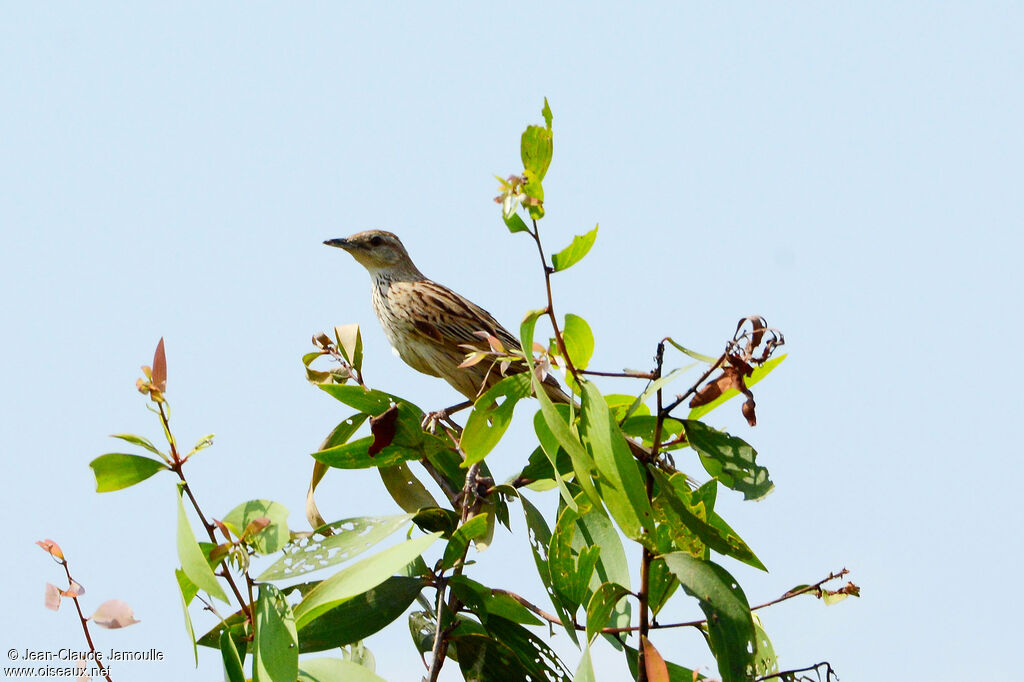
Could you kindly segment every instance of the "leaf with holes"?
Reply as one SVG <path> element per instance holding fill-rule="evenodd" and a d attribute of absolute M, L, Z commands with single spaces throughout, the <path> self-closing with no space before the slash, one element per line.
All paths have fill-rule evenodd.
<path fill-rule="evenodd" d="M 725 432 L 714 429 L 698 421 L 684 420 L 684 427 L 688 442 L 700 456 L 701 463 L 709 474 L 715 477 L 725 486 L 743 493 L 746 500 L 761 499 L 773 490 L 774 484 L 770 481 L 768 470 L 756 463 L 757 452 L 744 441 Z"/>
<path fill-rule="evenodd" d="M 756 649 L 756 636 L 749 605 L 743 592 L 733 577 L 724 569 L 713 562 L 697 559 L 683 552 L 673 552 L 663 556 L 666 564 L 689 595 L 697 599 L 706 618 L 710 646 L 718 664 L 722 682 L 746 682 L 752 676 Z"/>
<path fill-rule="evenodd" d="M 307 536 L 299 537 L 284 546 L 283 556 L 257 577 L 258 581 L 278 580 L 296 577 L 346 561 L 362 553 L 408 524 L 413 519 L 414 513 L 380 517 L 359 517 L 337 521 Z"/>
<path fill-rule="evenodd" d="M 345 601 L 375 587 L 416 559 L 439 537 L 440 532 L 428 535 L 416 537 L 382 551 L 347 567 L 322 582 L 308 594 L 304 598 L 295 609 L 295 619 L 300 628 Z"/>
<path fill-rule="evenodd" d="M 253 644 L 254 659 L 253 664 L 254 680 L 265 682 L 295 679 L 298 674 L 298 659 L 299 651 L 295 619 L 290 606 L 278 588 L 268 584 L 261 584 L 255 611 L 255 636 Z"/>

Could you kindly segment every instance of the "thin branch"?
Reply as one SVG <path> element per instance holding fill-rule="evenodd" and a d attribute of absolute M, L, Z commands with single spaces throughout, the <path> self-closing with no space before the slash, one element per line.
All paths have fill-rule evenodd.
<path fill-rule="evenodd" d="M 446 587 L 446 583 L 443 578 L 440 578 L 437 588 L 436 619 L 435 636 L 432 651 L 432 656 L 431 663 L 428 675 L 428 682 L 436 682 L 440 673 L 447 650 L 447 643 L 444 631 L 442 625 L 444 602 L 444 594 Z"/>
<path fill-rule="evenodd" d="M 536 219 L 532 219 L 533 231 L 529 233 L 534 238 L 545 274 L 545 283 L 548 303 L 546 311 L 551 322 L 553 331 L 559 351 L 564 359 L 570 374 L 579 382 L 580 373 L 574 365 L 566 349 L 554 310 L 551 283 L 551 276 L 554 272 L 553 268 L 548 265 L 539 236 L 539 230 Z M 528 349 L 524 349 L 524 352 L 533 352 Z"/>
<path fill-rule="evenodd" d="M 803 594 L 818 590 L 826 583 L 846 575 L 850 572 L 844 568 L 813 584 L 785 593 L 779 597 L 750 608 L 751 612 L 760 610 Z M 563 625 L 561 619 L 543 610 L 520 595 L 504 589 L 492 588 L 490 593 L 505 595 L 515 600 L 532 612 L 550 623 L 557 625 Z M 698 628 L 707 623 L 707 619 L 664 624 L 656 623 L 651 623 L 648 629 L 668 629 L 686 627 L 694 627 Z M 628 626 L 626 627 L 603 627 L 599 632 L 603 634 L 616 634 L 640 631 L 639 626 Z M 586 631 L 586 625 L 574 624 L 574 628 L 579 631 Z"/>
<path fill-rule="evenodd" d="M 675 400 L 666 407 L 659 411 L 659 416 L 666 416 L 687 398 L 691 395 L 695 393 L 702 383 L 718 368 L 727 360 L 727 354 L 723 353 L 702 375 L 686 392 L 677 396 Z"/>
<path fill-rule="evenodd" d="M 93 655 L 93 660 L 99 663 L 101 660 L 97 655 L 96 649 L 87 624 L 88 619 L 84 615 L 77 596 L 72 596 L 78 614 L 86 640 Z M 60 562 L 65 571 L 69 584 L 69 590 L 71 590 L 72 585 L 76 584 L 70 574 L 67 561 L 63 558 Z M 112 682 L 108 672 L 103 675 L 108 682 Z M 109 671 L 109 668 L 103 668 L 104 670 Z"/>
<path fill-rule="evenodd" d="M 580 374 L 606 377 L 623 378 L 629 378 L 651 380 L 655 378 L 654 373 L 648 372 L 625 371 L 619 372 L 607 372 L 584 369 L 579 371 Z"/>
<path fill-rule="evenodd" d="M 826 682 L 834 679 L 838 681 L 838 677 L 835 672 L 830 663 L 826 661 L 823 661 L 810 666 L 773 673 L 756 678 L 758 682 L 774 678 L 780 678 L 797 674 L 797 673 L 815 671 L 818 675 L 820 681 L 820 673 L 817 669 L 825 665 L 826 678 Z"/>
<path fill-rule="evenodd" d="M 182 483 L 182 487 L 206 531 L 210 540 L 214 545 L 218 544 L 214 532 L 215 526 L 206 519 L 193 493 L 183 472 L 183 466 L 185 461 L 178 456 L 175 441 L 170 429 L 169 420 L 169 414 L 165 412 L 164 407 L 165 402 L 158 402 L 161 422 L 171 448 L 172 462 L 170 469 L 177 474 Z M 247 619 L 251 619 L 250 602 L 246 602 L 232 576 L 226 558 L 219 563 L 224 572 L 224 576 Z"/>
<path fill-rule="evenodd" d="M 641 587 L 638 595 L 639 605 L 639 626 L 640 642 L 644 641 L 649 632 L 650 626 L 649 594 L 650 586 L 650 570 L 654 555 L 646 546 L 642 546 L 641 569 Z M 657 462 L 658 446 L 661 437 L 665 415 L 662 413 L 663 400 L 662 388 L 656 391 L 657 415 L 652 443 L 651 462 Z M 658 344 L 656 352 L 656 367 L 651 378 L 655 381 L 661 378 L 664 358 L 664 340 Z M 647 677 L 645 661 L 645 650 L 644 646 L 638 646 L 638 682 L 647 682 Z M 644 465 L 645 479 L 645 491 L 649 502 L 653 498 L 654 476 L 648 467 Z"/>

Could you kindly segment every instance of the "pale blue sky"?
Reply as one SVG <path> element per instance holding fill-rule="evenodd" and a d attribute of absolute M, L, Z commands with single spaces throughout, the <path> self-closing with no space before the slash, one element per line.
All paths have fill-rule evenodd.
<path fill-rule="evenodd" d="M 493 175 L 519 171 L 518 135 L 548 97 L 555 115 L 555 156 L 545 184 L 548 214 L 542 228 L 550 250 L 600 222 L 600 236 L 588 260 L 556 279 L 556 306 L 588 318 L 597 336 L 595 368 L 646 367 L 657 339 L 669 335 L 703 352 L 717 352 L 739 317 L 757 312 L 787 333 L 789 360 L 757 390 L 760 425 L 748 430 L 734 405 L 708 418 L 754 443 L 778 487 L 766 501 L 752 505 L 724 495 L 720 509 L 771 570 L 767 576 L 725 560 L 755 603 L 846 565 L 865 596 L 828 609 L 813 600 L 789 602 L 760 614 L 786 668 L 830 660 L 844 679 L 1010 679 L 1020 629 L 1015 567 L 1021 563 L 1018 359 L 1022 191 L 1022 14 L 1016 3 L 858 3 L 854 6 L 677 4 L 626 10 L 608 5 L 504 5 L 486 9 L 304 3 L 300 6 L 177 4 L 173 7 L 5 3 L 0 32 L 0 228 L 0 282 L 4 296 L 0 446 L 8 464 L 2 511 L 8 522 L 0 644 L 24 650 L 84 646 L 73 613 L 43 610 L 43 583 L 62 576 L 33 542 L 47 536 L 63 545 L 91 609 L 110 596 L 131 602 L 141 625 L 96 635 L 100 648 L 162 649 L 167 660 L 113 669 L 115 679 L 219 678 L 219 656 L 207 651 L 194 673 L 173 581 L 174 487 L 166 476 L 116 494 L 94 494 L 88 460 L 119 448 L 106 433 L 160 434 L 133 384 L 161 334 L 166 338 L 175 429 L 183 443 L 215 431 L 218 441 L 189 467 L 196 493 L 213 517 L 252 497 L 284 502 L 299 529 L 313 449 L 347 410 L 305 383 L 299 361 L 314 332 L 352 321 L 364 325 L 369 383 L 436 409 L 458 398 L 446 384 L 414 374 L 387 350 L 370 308 L 367 276 L 346 254 L 321 246 L 322 240 L 377 226 L 400 234 L 422 271 L 469 296 L 511 327 L 543 298 L 533 245 L 500 223 Z M 330 473 L 320 504 L 329 519 L 394 511 L 373 472 Z M 520 589 L 543 603 L 522 533 L 500 535 L 477 569 L 485 582 Z M 402 620 L 368 642 L 388 680 L 412 680 L 422 670 Z M 660 632 L 654 641 L 666 658 L 691 667 L 713 663 L 694 633 Z M 528 446 L 529 407 L 508 440 L 488 461 L 500 475 L 510 474 Z M 601 680 L 623 679 L 617 656 L 600 651 Z M 696 607 L 681 597 L 673 614 L 692 615 Z M 557 636 L 570 669 L 579 656 Z M 552 494 L 533 498 L 551 510 Z"/>

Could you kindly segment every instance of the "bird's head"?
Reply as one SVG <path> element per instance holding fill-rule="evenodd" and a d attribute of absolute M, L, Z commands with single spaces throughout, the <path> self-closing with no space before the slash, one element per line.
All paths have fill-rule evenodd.
<path fill-rule="evenodd" d="M 323 244 L 343 249 L 349 253 L 372 274 L 383 272 L 396 275 L 422 276 L 412 262 L 404 246 L 398 237 L 392 233 L 380 230 L 369 230 L 354 234 L 349 237 L 326 240 Z"/>

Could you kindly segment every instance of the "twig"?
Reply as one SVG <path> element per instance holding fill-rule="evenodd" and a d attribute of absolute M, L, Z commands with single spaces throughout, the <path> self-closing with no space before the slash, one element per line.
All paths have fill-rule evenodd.
<path fill-rule="evenodd" d="M 654 373 L 648 372 L 636 372 L 632 371 L 614 372 L 607 372 L 584 369 L 579 371 L 580 374 L 606 377 L 643 379 L 650 380 L 655 378 Z"/>
<path fill-rule="evenodd" d="M 434 643 L 432 649 L 432 658 L 428 676 L 428 682 L 436 682 L 440 673 L 446 653 L 447 647 L 446 634 L 442 627 L 442 623 L 444 603 L 444 594 L 446 587 L 446 582 L 443 577 L 440 577 L 437 587 L 436 622 Z"/>
<path fill-rule="evenodd" d="M 654 555 L 646 546 L 642 546 L 641 569 L 641 587 L 638 595 L 639 605 L 639 626 L 640 642 L 644 641 L 649 632 L 650 625 L 649 618 L 650 614 L 649 607 L 650 568 Z M 662 411 L 663 401 L 662 388 L 656 391 L 657 411 L 657 417 L 652 441 L 651 462 L 657 462 L 658 445 L 661 438 L 663 423 L 665 417 Z M 651 380 L 657 381 L 662 375 L 665 342 L 661 341 L 657 346 L 656 355 L 656 367 Z M 641 645 L 638 649 L 638 682 L 647 682 L 647 677 L 645 661 L 645 648 Z M 650 502 L 653 493 L 654 479 L 653 475 L 648 467 L 644 465 L 646 496 Z"/>
<path fill-rule="evenodd" d="M 820 680 L 820 673 L 817 669 L 825 665 L 826 678 L 826 682 L 840 679 L 828 661 L 823 661 L 810 666 L 773 673 L 756 678 L 758 682 L 774 678 L 781 678 L 785 676 L 795 675 L 797 673 L 813 671 L 818 672 L 818 679 Z"/>
<path fill-rule="evenodd" d="M 536 219 L 532 219 L 533 231 L 529 233 L 534 238 L 545 274 L 545 283 L 548 303 L 546 311 L 549 317 L 558 348 L 565 360 L 566 366 L 573 378 L 579 382 L 580 373 L 574 365 L 566 349 L 554 310 L 551 283 L 551 276 L 554 272 L 553 268 L 548 265 L 539 236 L 539 229 Z M 528 349 L 524 349 L 524 352 L 533 352 Z"/>
<path fill-rule="evenodd" d="M 178 456 L 175 440 L 170 430 L 169 416 L 164 409 L 165 402 L 161 400 L 158 404 L 160 418 L 171 449 L 172 461 L 170 469 L 177 474 L 182 483 L 182 489 L 186 494 L 208 535 L 210 540 L 214 545 L 218 544 L 214 532 L 215 526 L 206 519 L 191 489 L 183 472 L 183 466 L 186 461 Z M 251 619 L 250 602 L 246 601 L 231 575 L 226 558 L 219 563 L 223 569 L 223 574 L 247 619 Z"/>
<path fill-rule="evenodd" d="M 101 660 L 97 655 L 96 649 L 89 630 L 87 622 L 88 620 L 84 615 L 77 596 L 72 596 L 79 617 L 86 640 L 93 655 L 93 660 L 98 662 Z M 64 569 L 69 583 L 69 591 L 72 585 L 77 583 L 72 579 L 66 559 L 61 559 L 59 562 Z M 103 675 L 108 682 L 112 682 L 108 672 Z M 103 670 L 109 670 L 107 667 Z"/>
<path fill-rule="evenodd" d="M 850 572 L 844 568 L 813 584 L 786 593 L 775 599 L 751 607 L 750 612 L 760 610 L 803 594 L 819 590 L 823 584 L 846 575 Z M 515 600 L 532 612 L 550 623 L 557 625 L 562 625 L 561 619 L 545 611 L 514 592 L 497 588 L 491 588 L 492 594 L 502 594 Z M 707 619 L 664 624 L 658 623 L 651 623 L 648 629 L 668 629 L 686 627 L 694 627 L 698 628 L 707 623 Z M 636 632 L 641 629 L 637 626 L 627 626 L 625 627 L 605 627 L 600 630 L 600 634 L 616 634 L 632 632 Z M 574 624 L 574 628 L 579 631 L 586 631 L 586 625 Z"/>
<path fill-rule="evenodd" d="M 727 358 L 727 354 L 723 353 L 702 375 L 685 393 L 678 395 L 674 401 L 664 408 L 659 411 L 659 416 L 666 416 L 689 396 L 696 392 L 700 386 Z"/>

